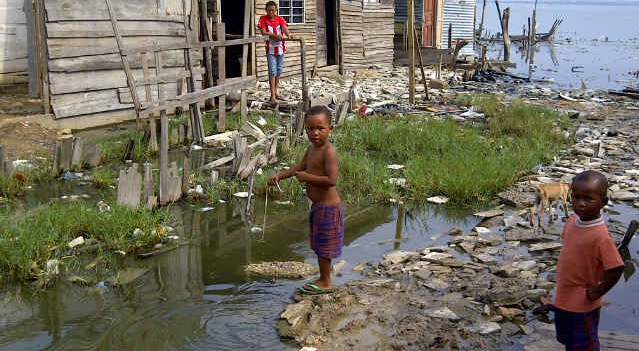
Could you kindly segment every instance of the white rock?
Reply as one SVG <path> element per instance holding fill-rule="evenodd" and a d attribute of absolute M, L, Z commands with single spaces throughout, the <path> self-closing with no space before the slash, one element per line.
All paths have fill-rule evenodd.
<path fill-rule="evenodd" d="M 631 201 L 637 199 L 637 194 L 634 193 L 626 190 L 620 190 L 618 191 L 614 191 L 612 194 L 611 198 L 612 200 L 621 201 Z"/>
<path fill-rule="evenodd" d="M 449 254 L 445 253 L 435 252 L 431 252 L 422 257 L 423 259 L 430 262 L 442 264 L 445 260 L 451 259 L 453 256 Z"/>
<path fill-rule="evenodd" d="M 394 164 L 389 164 L 391 165 L 387 165 L 386 168 L 390 169 L 397 170 L 404 168 L 404 165 Z"/>
<path fill-rule="evenodd" d="M 418 253 L 414 252 L 399 250 L 401 251 L 394 251 L 389 253 L 384 256 L 381 262 L 382 265 L 392 265 L 404 262 L 414 258 L 416 258 L 420 255 Z"/>
<path fill-rule="evenodd" d="M 518 269 L 526 271 L 530 271 L 536 267 L 536 262 L 532 260 L 528 260 L 526 261 L 516 262 L 512 264 L 512 266 Z"/>
<path fill-rule="evenodd" d="M 476 326 L 468 327 L 468 331 L 472 333 L 477 333 L 483 335 L 487 335 L 500 331 L 501 329 L 500 325 L 498 323 L 488 321 L 490 322 L 483 322 Z"/>
<path fill-rule="evenodd" d="M 491 233 L 491 230 L 485 227 L 477 226 L 473 228 L 474 231 L 480 234 L 486 234 Z"/>
<path fill-rule="evenodd" d="M 447 197 L 443 196 L 435 196 L 427 198 L 427 201 L 432 203 L 439 204 L 444 204 L 448 202 L 449 200 Z"/>
<path fill-rule="evenodd" d="M 238 193 L 234 193 L 233 196 L 241 198 L 248 198 L 248 192 L 236 192 Z"/>
<path fill-rule="evenodd" d="M 434 308 L 423 311 L 426 315 L 435 318 L 446 319 L 454 321 L 459 320 L 459 317 L 452 311 L 447 307 L 441 307 L 437 308 Z"/>
<path fill-rule="evenodd" d="M 83 245 L 85 242 L 83 236 L 80 236 L 72 240 L 67 244 L 69 246 L 67 247 L 73 248 L 77 246 Z"/>

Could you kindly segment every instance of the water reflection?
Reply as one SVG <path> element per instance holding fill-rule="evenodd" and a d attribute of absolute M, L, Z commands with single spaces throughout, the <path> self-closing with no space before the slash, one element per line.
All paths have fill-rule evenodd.
<path fill-rule="evenodd" d="M 183 224 L 176 230 L 191 243 L 164 254 L 144 260 L 132 259 L 125 264 L 133 272 L 141 272 L 138 278 L 119 287 L 107 286 L 107 290 L 62 283 L 37 296 L 20 286 L 6 287 L 0 295 L 0 350 L 46 349 L 51 350 L 170 350 L 237 350 L 246 349 L 281 350 L 296 349 L 278 338 L 274 321 L 301 281 L 252 276 L 244 271 L 245 264 L 266 261 L 302 260 L 315 264 L 315 256 L 308 244 L 308 205 L 303 199 L 290 205 L 277 204 L 273 201 L 265 207 L 265 198 L 255 197 L 247 214 L 246 199 L 234 199 L 209 211 L 201 209 L 206 205 L 178 204 L 171 207 L 172 213 Z M 449 238 L 445 233 L 455 226 L 467 232 L 480 221 L 471 215 L 472 209 L 448 205 L 442 206 L 398 204 L 392 206 L 347 206 L 343 258 L 348 262 L 341 275 L 334 278 L 337 285 L 360 276 L 349 268 L 361 262 L 376 262 L 389 250 L 413 250 L 431 246 L 446 245 Z M 611 296 L 619 301 L 630 301 L 627 295 L 637 283 L 631 278 L 635 268 L 627 265 L 626 282 L 616 287 Z M 612 303 L 608 310 L 627 319 L 629 311 L 620 303 Z M 638 250 L 636 240 L 631 243 L 631 252 Z M 621 211 L 626 219 L 636 213 Z M 616 318 L 607 318 L 612 324 Z"/>

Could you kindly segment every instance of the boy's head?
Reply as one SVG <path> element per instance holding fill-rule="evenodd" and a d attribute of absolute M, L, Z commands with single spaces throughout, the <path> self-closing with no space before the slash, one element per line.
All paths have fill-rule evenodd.
<path fill-rule="evenodd" d="M 599 172 L 590 170 L 578 174 L 573 178 L 571 188 L 571 197 L 573 209 L 582 221 L 597 219 L 600 215 L 600 211 L 607 203 L 608 182 L 605 176 Z"/>
<path fill-rule="evenodd" d="M 265 9 L 267 14 L 270 18 L 274 18 L 277 14 L 278 10 L 277 9 L 277 4 L 276 2 L 271 0 L 266 3 Z"/>
<path fill-rule="evenodd" d="M 333 131 L 332 120 L 332 116 L 330 111 L 326 106 L 318 105 L 310 108 L 305 115 L 305 127 L 307 135 L 312 144 L 316 146 L 321 146 L 325 144 L 329 134 Z"/>

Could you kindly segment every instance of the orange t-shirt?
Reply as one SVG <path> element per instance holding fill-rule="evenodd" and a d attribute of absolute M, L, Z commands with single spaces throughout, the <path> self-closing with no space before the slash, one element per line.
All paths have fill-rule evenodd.
<path fill-rule="evenodd" d="M 577 215 L 573 215 L 568 220 L 561 234 L 563 245 L 557 262 L 557 289 L 553 304 L 560 309 L 572 312 L 583 313 L 589 312 L 602 306 L 602 298 L 592 301 L 587 298 L 586 289 L 588 285 L 595 286 L 599 284 L 602 273 L 606 270 L 625 265 L 620 256 L 602 218 L 596 220 L 584 222 L 579 220 Z"/>

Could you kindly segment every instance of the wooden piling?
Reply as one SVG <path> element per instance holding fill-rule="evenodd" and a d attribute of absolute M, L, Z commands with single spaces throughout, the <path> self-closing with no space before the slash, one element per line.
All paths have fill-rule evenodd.
<path fill-rule="evenodd" d="M 0 176 L 4 176 L 6 174 L 5 169 L 5 156 L 4 149 L 1 145 L 0 147 Z"/>
<path fill-rule="evenodd" d="M 154 184 L 152 170 L 152 164 L 148 163 L 144 163 L 144 168 L 145 170 L 144 177 L 143 196 L 141 200 L 145 202 L 146 209 L 150 209 L 154 208 L 157 204 L 157 198 L 154 193 Z"/>
<path fill-rule="evenodd" d="M 409 103 L 414 105 L 415 101 L 415 38 L 414 40 L 415 33 L 415 29 L 414 22 L 415 18 L 414 9 L 414 0 L 408 0 L 407 30 L 408 36 L 408 55 L 409 73 L 408 71 L 409 79 Z"/>
<path fill-rule="evenodd" d="M 138 170 L 138 165 L 134 162 L 130 167 L 126 167 L 120 171 L 117 193 L 117 203 L 134 209 L 138 208 L 140 204 L 141 186 L 142 178 Z"/>
<path fill-rule="evenodd" d="M 226 96 L 221 94 L 218 98 L 218 120 L 217 129 L 220 133 L 226 130 Z M 217 85 L 224 85 L 226 73 L 225 68 L 225 46 L 219 46 L 217 50 L 218 80 Z M 225 23 L 218 23 L 217 28 L 216 37 L 219 42 L 225 40 Z"/>
<path fill-rule="evenodd" d="M 82 168 L 84 162 L 83 161 L 83 144 L 81 139 L 79 138 L 75 138 L 75 140 L 73 144 L 73 148 L 71 160 L 71 168 L 75 169 L 79 169 Z"/>
<path fill-rule="evenodd" d="M 165 110 L 161 110 L 160 115 L 160 130 L 161 128 L 160 147 L 159 163 L 160 171 L 160 181 L 159 194 L 160 204 L 165 204 L 169 201 L 168 190 L 169 192 L 168 183 L 168 118 Z"/>
<path fill-rule="evenodd" d="M 509 7 L 505 8 L 502 14 L 498 0 L 495 1 L 500 20 L 504 45 L 504 61 L 510 61 L 510 50 L 511 42 L 508 30 L 508 25 L 510 9 Z"/>
<path fill-rule="evenodd" d="M 184 154 L 182 172 L 181 190 L 182 194 L 187 194 L 189 190 L 190 166 L 190 152 L 188 152 Z"/>

